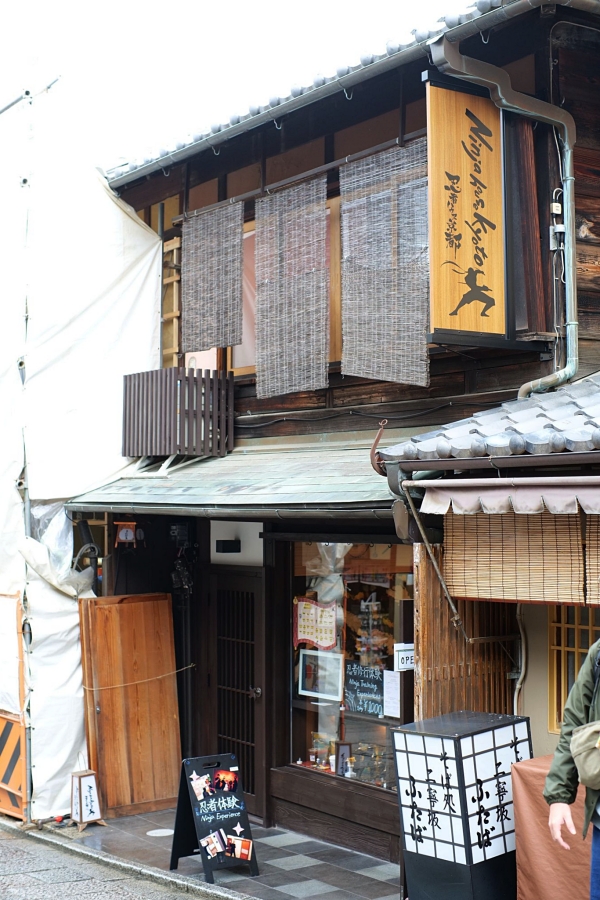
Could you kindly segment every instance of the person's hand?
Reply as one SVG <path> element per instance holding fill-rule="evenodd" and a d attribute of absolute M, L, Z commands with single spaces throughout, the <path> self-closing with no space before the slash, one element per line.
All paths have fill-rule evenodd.
<path fill-rule="evenodd" d="M 565 803 L 554 803 L 550 805 L 549 820 L 549 827 L 553 840 L 559 844 L 563 849 L 570 850 L 570 846 L 563 840 L 562 833 L 563 823 L 569 832 L 574 835 L 577 833 L 573 822 L 570 805 Z"/>

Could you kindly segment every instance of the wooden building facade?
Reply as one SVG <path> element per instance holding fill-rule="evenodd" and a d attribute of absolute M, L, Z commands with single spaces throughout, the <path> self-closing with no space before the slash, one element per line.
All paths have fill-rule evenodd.
<path fill-rule="evenodd" d="M 338 86 L 305 103 L 274 103 L 260 124 L 217 130 L 201 151 L 152 163 L 147 172 L 112 173 L 111 184 L 145 221 L 164 235 L 163 367 L 212 369 L 231 378 L 209 410 L 228 410 L 226 435 L 208 460 L 174 459 L 169 469 L 149 448 L 143 473 L 71 501 L 69 508 L 105 531 L 108 548 L 115 544 L 115 522 L 140 522 L 145 538 L 137 548 L 117 546 L 104 567 L 105 594 L 172 592 L 177 667 L 196 665 L 179 676 L 179 707 L 184 755 L 235 751 L 240 758 L 249 811 L 268 825 L 279 825 L 395 861 L 400 860 L 400 830 L 388 726 L 457 709 L 512 712 L 514 663 L 494 638 L 513 639 L 518 630 L 514 607 L 464 599 L 459 611 L 475 643 L 455 644 L 450 612 L 439 602 L 439 584 L 418 532 L 397 533 L 385 480 L 369 469 L 369 449 L 378 422 L 387 419 L 386 440 L 403 440 L 512 400 L 523 383 L 551 373 L 564 362 L 561 267 L 548 239 L 550 228 L 562 223 L 560 161 L 553 127 L 513 113 L 503 114 L 502 182 L 505 264 L 501 265 L 507 299 L 501 332 L 431 326 L 427 341 L 428 387 L 342 373 L 345 338 L 341 183 L 344 166 L 425 140 L 429 146 L 444 141 L 444 122 L 427 118 L 427 93 L 432 89 L 490 100 L 486 92 L 436 71 L 423 40 L 409 53 L 340 76 Z M 258 204 L 269 195 L 316 177 L 326 178 L 330 321 L 326 386 L 274 396 L 260 396 L 249 306 L 241 345 L 197 348 L 182 345 L 182 227 L 195 215 L 242 203 L 244 252 L 251 255 Z M 600 112 L 597 79 L 600 39 L 592 3 L 575 8 L 541 2 L 515 16 L 498 16 L 506 4 L 490 3 L 482 15 L 447 31 L 464 55 L 504 69 L 515 90 L 567 109 L 574 116 L 578 133 L 575 155 L 580 377 L 600 369 Z M 394 666 L 394 645 L 416 644 L 417 677 Z M 372 296 L 364 312 L 366 345 L 370 342 L 369 315 L 377 316 L 386 297 Z M 425 519 L 433 543 L 440 542 L 442 520 Z M 353 762 L 335 772 L 346 743 Z M 471 270 L 471 291 L 490 292 Z"/>

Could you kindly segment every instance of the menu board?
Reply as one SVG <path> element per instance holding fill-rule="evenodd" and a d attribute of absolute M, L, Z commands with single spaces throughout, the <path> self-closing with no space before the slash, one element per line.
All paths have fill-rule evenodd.
<path fill-rule="evenodd" d="M 311 598 L 303 597 L 296 597 L 293 604 L 294 614 L 294 649 L 301 643 L 309 644 L 322 650 L 330 650 L 336 648 L 336 601 L 325 604 Z"/>
<path fill-rule="evenodd" d="M 345 668 L 344 702 L 346 708 L 350 711 L 378 717 L 382 717 L 384 713 L 383 705 L 384 697 L 384 670 L 378 667 L 363 666 L 354 662 L 346 661 Z"/>
<path fill-rule="evenodd" d="M 202 861 L 206 882 L 214 883 L 214 870 L 239 865 L 245 862 L 250 866 L 250 874 L 254 876 L 259 874 L 246 807 L 239 775 L 239 769 L 235 755 L 226 755 L 200 757 L 183 760 L 182 766 L 174 832 L 170 868 L 175 870 L 181 857 L 198 854 Z"/>

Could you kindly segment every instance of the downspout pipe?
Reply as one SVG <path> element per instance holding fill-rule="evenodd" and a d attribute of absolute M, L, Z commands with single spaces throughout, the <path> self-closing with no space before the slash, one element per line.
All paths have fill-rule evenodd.
<path fill-rule="evenodd" d="M 578 332 L 577 309 L 574 182 L 573 150 L 576 139 L 576 129 L 573 117 L 564 109 L 513 90 L 508 73 L 499 67 L 462 55 L 458 43 L 452 43 L 443 36 L 431 42 L 430 47 L 433 64 L 443 73 L 487 88 L 493 101 L 498 107 L 545 123 L 557 128 L 561 145 L 564 224 L 566 348 L 567 358 L 565 367 L 548 375 L 523 384 L 519 390 L 518 397 L 524 399 L 534 392 L 543 392 L 560 385 L 574 377 L 578 369 Z"/>

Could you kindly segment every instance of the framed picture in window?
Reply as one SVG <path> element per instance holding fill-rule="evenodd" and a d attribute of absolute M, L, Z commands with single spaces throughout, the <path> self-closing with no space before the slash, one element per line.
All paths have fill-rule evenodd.
<path fill-rule="evenodd" d="M 345 776 L 346 772 L 346 765 L 352 754 L 352 745 L 346 742 L 336 741 L 335 744 L 335 774 L 339 776 Z"/>
<path fill-rule="evenodd" d="M 298 695 L 312 697 L 324 700 L 340 701 L 342 697 L 343 683 L 343 654 L 309 649 L 301 649 L 299 659 L 299 670 Z"/>

